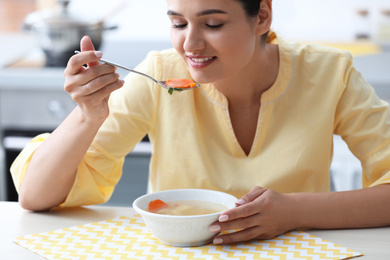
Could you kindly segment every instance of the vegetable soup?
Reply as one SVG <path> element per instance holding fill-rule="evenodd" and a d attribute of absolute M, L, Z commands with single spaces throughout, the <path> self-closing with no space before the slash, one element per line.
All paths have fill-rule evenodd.
<path fill-rule="evenodd" d="M 167 215 L 189 216 L 190 215 L 199 215 L 210 214 L 220 212 L 228 209 L 227 207 L 221 204 L 207 201 L 195 200 L 181 200 L 166 202 L 159 200 L 154 200 L 149 203 L 148 211 L 150 212 Z"/>

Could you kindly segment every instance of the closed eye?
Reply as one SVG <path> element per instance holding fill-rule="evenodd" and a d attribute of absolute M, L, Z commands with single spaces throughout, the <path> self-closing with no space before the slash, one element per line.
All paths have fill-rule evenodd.
<path fill-rule="evenodd" d="M 224 25 L 225 24 L 211 25 L 207 24 L 206 26 L 212 29 L 218 29 L 223 27 Z"/>
<path fill-rule="evenodd" d="M 172 24 L 172 28 L 177 29 L 182 29 L 186 27 L 188 25 L 186 24 Z"/>
<path fill-rule="evenodd" d="M 182 29 L 186 27 L 188 25 L 186 24 L 172 24 L 172 28 L 177 29 Z M 223 27 L 224 25 L 225 24 L 212 25 L 206 24 L 207 27 L 211 29 L 219 29 Z"/>

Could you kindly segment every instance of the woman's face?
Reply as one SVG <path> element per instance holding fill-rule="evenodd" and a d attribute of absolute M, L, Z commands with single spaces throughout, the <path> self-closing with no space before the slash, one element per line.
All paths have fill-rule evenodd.
<path fill-rule="evenodd" d="M 225 79 L 244 69 L 248 65 L 254 54 L 255 48 L 259 46 L 259 38 L 256 32 L 256 21 L 250 21 L 247 17 L 244 10 L 239 2 L 234 0 L 167 0 L 168 11 L 168 15 L 171 21 L 171 38 L 173 46 L 181 56 L 186 64 L 194 80 L 201 83 L 209 83 Z"/>

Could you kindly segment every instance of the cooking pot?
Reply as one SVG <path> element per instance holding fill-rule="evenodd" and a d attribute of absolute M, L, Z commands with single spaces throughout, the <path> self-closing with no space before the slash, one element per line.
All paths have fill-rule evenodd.
<path fill-rule="evenodd" d="M 38 37 L 38 41 L 46 57 L 46 66 L 51 67 L 65 67 L 69 59 L 74 53 L 74 51 L 79 49 L 81 38 L 85 35 L 89 35 L 96 49 L 100 48 L 102 41 L 102 35 L 104 30 L 114 29 L 116 27 L 104 28 L 104 21 L 87 21 L 73 15 L 68 11 L 69 0 L 58 0 L 55 8 L 45 10 L 33 13 L 27 16 L 23 27 L 24 30 L 32 32 Z"/>

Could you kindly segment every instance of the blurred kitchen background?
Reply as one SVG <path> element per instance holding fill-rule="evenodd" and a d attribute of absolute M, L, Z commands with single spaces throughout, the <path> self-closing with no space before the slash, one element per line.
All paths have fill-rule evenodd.
<path fill-rule="evenodd" d="M 10 164 L 31 137 L 42 132 L 52 131 L 76 105 L 63 90 L 63 71 L 68 57 L 77 46 L 82 34 L 87 33 L 92 35 L 95 42 L 104 53 L 104 57 L 130 67 L 135 67 L 150 50 L 159 50 L 171 47 L 169 36 L 170 23 L 166 15 L 166 0 L 75 0 L 67 1 L 45 0 L 0 0 L 0 181 L 0 200 L 18 200 L 13 186 L 9 171 Z M 355 65 L 376 90 L 379 96 L 385 100 L 390 101 L 390 0 L 274 0 L 274 18 L 273 29 L 286 40 L 319 43 L 351 51 L 355 58 Z M 146 137 L 126 159 L 122 178 L 113 195 L 107 205 L 130 206 L 135 198 L 147 192 L 146 188 L 150 155 L 150 146 Z M 361 188 L 361 169 L 360 164 L 340 138 L 335 137 L 334 161 L 331 170 L 330 190 L 348 190 Z M 127 72 L 119 71 L 124 77 Z"/>

